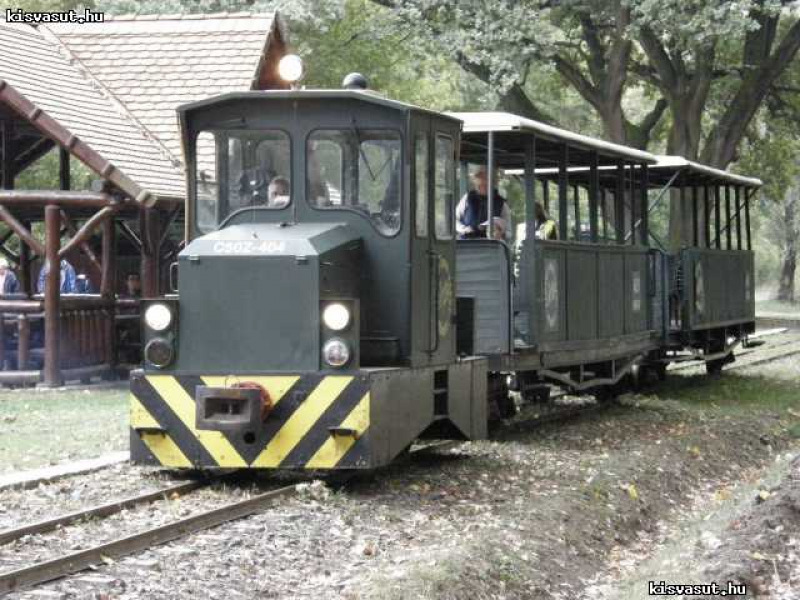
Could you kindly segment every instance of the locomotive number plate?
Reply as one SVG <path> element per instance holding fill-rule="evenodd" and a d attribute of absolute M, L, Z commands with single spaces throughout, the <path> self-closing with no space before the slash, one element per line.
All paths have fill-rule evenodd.
<path fill-rule="evenodd" d="M 215 254 L 243 254 L 247 255 L 254 254 L 281 254 L 285 252 L 286 243 L 283 241 L 241 240 L 243 241 L 217 241 L 212 248 Z"/>

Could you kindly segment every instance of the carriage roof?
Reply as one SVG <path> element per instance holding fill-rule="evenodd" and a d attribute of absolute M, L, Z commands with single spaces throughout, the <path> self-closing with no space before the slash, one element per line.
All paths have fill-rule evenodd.
<path fill-rule="evenodd" d="M 660 155 L 656 164 L 649 167 L 649 179 L 653 185 L 666 185 L 676 173 L 680 173 L 680 181 L 678 185 L 694 186 L 713 185 L 736 185 L 755 188 L 761 187 L 763 183 L 760 179 L 742 176 L 728 171 L 719 169 L 678 156 Z"/>
<path fill-rule="evenodd" d="M 568 147 L 567 166 L 588 165 L 591 153 L 597 153 L 601 164 L 623 160 L 651 164 L 656 163 L 656 158 L 653 154 L 630 147 L 609 142 L 563 129 L 507 112 L 452 112 L 448 114 L 463 121 L 463 134 L 462 155 L 467 159 L 471 158 L 470 146 L 474 146 L 476 154 L 480 155 L 480 140 L 490 132 L 496 134 L 495 139 L 498 166 L 509 168 L 520 167 L 524 164 L 524 137 L 532 135 L 537 138 L 536 153 L 536 166 L 558 163 L 561 158 L 564 145 Z"/>
<path fill-rule="evenodd" d="M 651 187 L 698 187 L 720 185 L 742 186 L 749 188 L 758 188 L 764 184 L 760 179 L 748 177 L 692 161 L 679 156 L 659 155 L 655 164 L 648 165 L 648 180 Z M 581 185 L 588 185 L 590 169 L 587 165 L 578 167 L 571 167 L 567 170 L 569 182 Z M 616 167 L 599 167 L 599 178 L 601 186 L 613 188 L 616 184 Z M 539 179 L 558 180 L 559 172 L 558 168 L 536 168 L 535 174 Z M 513 175 L 522 175 L 522 169 L 507 169 L 507 173 Z"/>

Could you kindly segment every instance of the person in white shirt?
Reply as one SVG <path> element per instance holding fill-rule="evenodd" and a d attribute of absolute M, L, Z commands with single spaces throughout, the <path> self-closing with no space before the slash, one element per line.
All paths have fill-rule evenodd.
<path fill-rule="evenodd" d="M 486 237 L 486 228 L 489 222 L 488 209 L 488 183 L 487 171 L 485 167 L 480 167 L 473 177 L 475 187 L 462 197 L 456 207 L 455 215 L 456 219 L 456 230 L 459 239 L 473 239 Z M 494 239 L 511 242 L 513 229 L 510 209 L 507 200 L 495 190 L 493 197 L 492 221 L 494 225 L 493 234 Z"/>

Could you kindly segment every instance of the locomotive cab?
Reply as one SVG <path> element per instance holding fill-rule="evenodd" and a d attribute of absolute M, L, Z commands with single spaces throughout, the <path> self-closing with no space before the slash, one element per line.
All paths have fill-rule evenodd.
<path fill-rule="evenodd" d="M 173 467 L 370 468 L 386 464 L 425 431 L 448 437 L 472 438 L 485 436 L 485 359 L 455 359 L 455 242 L 453 230 L 457 156 L 461 124 L 458 119 L 386 99 L 366 91 L 299 91 L 233 93 L 179 108 L 187 167 L 187 244 L 178 259 L 179 295 L 143 303 L 145 355 L 143 370 L 132 374 L 132 460 Z"/>

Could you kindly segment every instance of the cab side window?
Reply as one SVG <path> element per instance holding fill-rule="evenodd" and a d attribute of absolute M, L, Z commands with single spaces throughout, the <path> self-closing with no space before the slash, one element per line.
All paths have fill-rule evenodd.
<path fill-rule="evenodd" d="M 423 238 L 428 236 L 428 140 L 426 134 L 422 133 L 417 133 L 415 140 L 415 201 L 416 209 L 415 213 L 416 229 L 416 236 Z"/>
<path fill-rule="evenodd" d="M 435 145 L 435 167 L 434 174 L 435 194 L 434 198 L 435 206 L 435 230 L 437 239 L 452 239 L 454 222 L 453 210 L 455 194 L 455 162 L 454 141 L 448 136 L 437 133 Z"/>
<path fill-rule="evenodd" d="M 195 154 L 195 183 L 196 209 L 195 222 L 200 232 L 207 232 L 215 229 L 218 222 L 219 182 L 217 171 L 217 141 L 215 133 L 204 131 L 197 136 Z"/>

